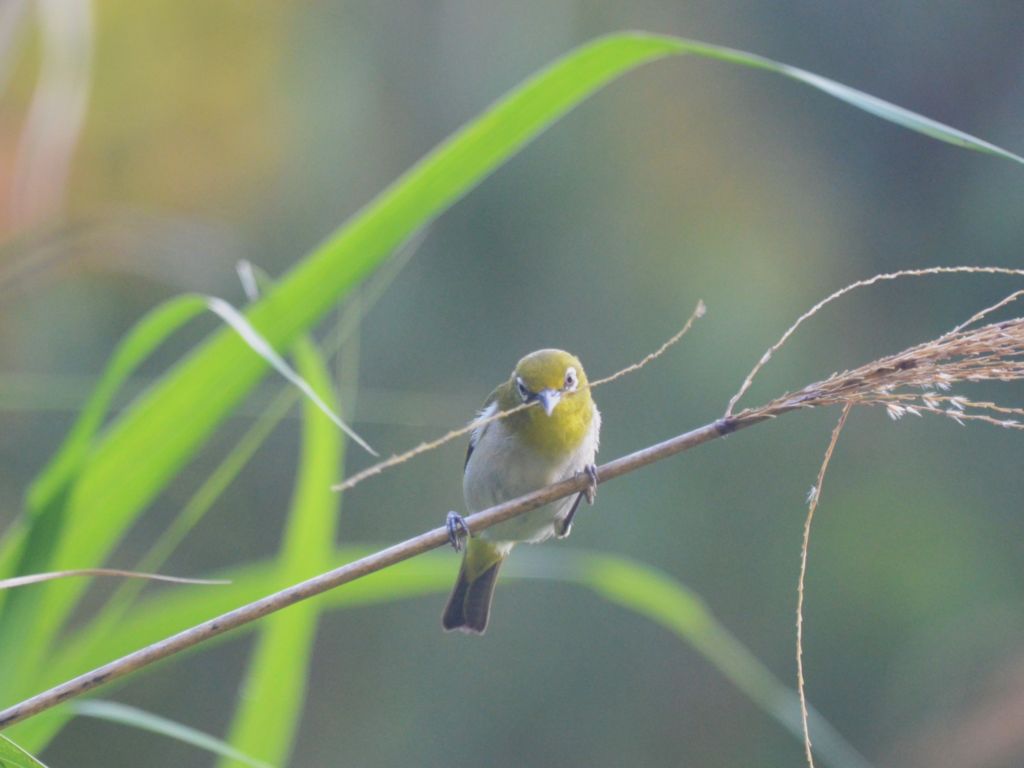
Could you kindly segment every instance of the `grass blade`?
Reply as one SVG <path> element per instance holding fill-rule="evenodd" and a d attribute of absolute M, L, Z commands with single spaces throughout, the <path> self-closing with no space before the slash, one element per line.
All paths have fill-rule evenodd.
<path fill-rule="evenodd" d="M 46 768 L 46 766 L 27 752 L 22 749 L 16 744 L 2 735 L 0 735 L 0 768 Z"/>
<path fill-rule="evenodd" d="M 39 573 L 4 579 L 0 579 L 0 590 L 40 583 L 57 579 L 76 577 L 93 577 L 97 576 L 168 582 L 182 584 L 194 584 L 221 585 L 227 583 L 222 580 L 198 579 L 115 569 L 96 568 L 92 569 L 81 569 L 65 571 Z"/>
<path fill-rule="evenodd" d="M 190 320 L 206 310 L 201 297 L 186 295 L 168 301 L 156 307 L 139 320 L 119 344 L 100 378 L 59 450 L 30 488 L 27 495 L 27 510 L 29 517 L 36 517 L 55 504 L 79 470 L 109 411 L 113 399 L 124 383 L 147 358 L 171 335 Z M 21 522 L 7 531 L 0 549 L 0 576 L 13 574 L 22 555 L 22 548 L 28 528 Z M 32 561 L 40 558 L 26 557 L 21 564 L 22 571 L 44 564 Z"/>
<path fill-rule="evenodd" d="M 206 310 L 204 298 L 197 295 L 184 295 L 172 299 L 156 307 L 139 320 L 119 344 L 65 441 L 47 467 L 29 489 L 27 500 L 30 513 L 43 509 L 76 474 L 95 439 L 109 411 L 112 401 L 125 382 L 152 353 L 181 327 Z"/>
<path fill-rule="evenodd" d="M 144 730 L 168 737 L 214 754 L 226 757 L 251 768 L 272 768 L 271 764 L 254 759 L 221 740 L 204 732 L 171 720 L 134 707 L 114 702 L 101 700 L 86 700 L 69 705 L 75 715 L 96 718 Z"/>
<path fill-rule="evenodd" d="M 385 259 L 404 240 L 447 209 L 538 134 L 588 96 L 617 77 L 645 63 L 676 55 L 695 55 L 774 72 L 810 86 L 872 114 L 935 139 L 1020 162 L 1024 159 L 989 143 L 830 80 L 756 55 L 678 38 L 637 33 L 620 33 L 596 40 L 573 51 L 523 83 L 432 151 L 292 269 L 284 279 L 246 313 L 248 321 L 273 349 L 285 350 Z M 268 365 L 230 329 L 221 329 L 138 399 L 76 467 L 75 481 L 41 485 L 49 503 L 35 508 L 54 511 L 50 526 L 37 529 L 44 549 L 54 546 L 54 555 L 42 570 L 64 570 L 101 564 L 138 514 L 167 484 L 267 370 Z M 7 608 L 19 603 L 25 612 L 14 618 L 8 612 L 0 630 L 0 698 L 13 697 L 35 688 L 40 662 L 82 591 L 80 585 L 64 581 L 33 589 L 33 603 L 18 599 L 25 591 L 11 594 Z M 19 547 L 0 547 L 6 558 Z"/>
<path fill-rule="evenodd" d="M 667 574 L 627 558 L 559 547 L 557 551 L 540 549 L 519 553 L 507 564 L 507 576 L 515 578 L 551 579 L 583 586 L 604 599 L 665 628 L 690 645 L 752 701 L 803 744 L 799 702 L 796 692 L 783 684 L 713 616 L 700 598 Z M 139 612 L 125 621 L 101 652 L 91 640 L 87 629 L 73 637 L 54 661 L 48 683 L 55 683 L 180 630 L 196 620 L 220 613 L 281 587 L 274 563 L 259 563 L 223 574 L 232 584 L 212 590 L 185 587 L 154 596 L 141 604 Z M 320 596 L 321 609 L 352 608 L 449 591 L 457 564 L 448 553 L 433 553 L 403 562 Z M 824 717 L 812 710 L 811 721 L 816 733 L 816 750 L 824 762 L 836 768 L 869 768 L 869 764 Z M 32 749 L 41 749 L 66 721 L 69 713 L 59 707 L 12 727 L 11 732 Z M 348 562 L 368 553 L 363 549 L 346 548 L 335 552 L 334 563 Z M 211 642 L 222 642 L 227 636 L 220 636 Z"/>
<path fill-rule="evenodd" d="M 811 87 L 861 110 L 887 121 L 930 138 L 970 150 L 1001 157 L 1024 165 L 1024 158 L 998 146 L 962 131 L 876 97 L 817 74 L 758 55 L 738 50 L 670 36 L 650 36 L 667 41 L 674 54 L 684 55 L 688 54 L 773 72 Z"/>
<path fill-rule="evenodd" d="M 771 71 L 796 80 L 905 127 L 954 144 L 1024 162 L 1020 157 L 973 137 L 817 75 L 754 55 L 677 38 L 636 33 L 621 33 L 598 39 L 573 51 L 519 86 L 419 162 L 305 259 L 247 313 L 249 323 L 276 349 L 286 348 L 407 238 L 446 209 L 540 132 L 603 85 L 641 64 L 675 55 L 695 55 Z M 119 538 L 127 523 L 164 485 L 263 374 L 267 363 L 251 354 L 234 334 L 222 330 L 159 383 L 117 424 L 95 454 L 69 502 L 69 525 L 85 536 L 86 546 L 76 545 L 76 552 L 95 564 Z M 89 536 L 92 509 L 104 509 L 104 531 Z M 75 594 L 64 585 L 54 588 L 65 593 L 64 603 Z M 139 467 L 137 457 L 148 453 L 148 461 Z M 54 566 L 66 567 L 64 551 Z M 158 445 L 153 445 L 152 434 L 162 435 Z"/>
<path fill-rule="evenodd" d="M 71 487 L 86 461 L 115 396 L 127 379 L 162 343 L 186 323 L 207 309 L 200 296 L 186 295 L 165 302 L 146 314 L 121 341 L 61 448 L 30 488 L 27 495 L 27 514 L 9 528 L 0 547 L 0 577 L 47 570 L 65 521 L 67 498 Z M 16 695 L 20 681 L 30 681 L 50 637 L 43 627 L 30 640 L 25 633 L 43 609 L 35 589 L 30 599 L 22 594 L 0 592 L 0 669 L 0 695 Z M 100 561 L 80 560 L 58 570 L 74 570 L 84 565 L 99 565 Z M 58 626 L 63 616 L 53 616 L 52 625 Z"/>
<path fill-rule="evenodd" d="M 716 619 L 700 598 L 671 576 L 649 566 L 624 558 L 593 553 L 569 553 L 569 557 L 552 558 L 554 569 L 550 575 L 587 587 L 607 601 L 627 609 L 664 627 L 691 645 L 752 701 L 783 726 L 802 744 L 804 739 L 799 696 L 776 677 Z M 815 752 L 828 764 L 840 768 L 870 768 L 870 764 L 820 714 L 812 710 L 809 715 L 816 734 Z"/>
<path fill-rule="evenodd" d="M 303 709 L 309 665 L 321 601 L 307 601 L 287 611 L 269 617 L 262 623 L 228 740 L 237 749 L 275 764 L 286 764 Z M 339 497 L 329 489 L 338 476 L 343 457 L 342 436 L 327 417 L 310 401 L 304 407 L 304 430 L 299 472 L 277 568 L 278 577 L 282 582 L 293 583 L 328 569 L 333 561 L 333 546 Z M 328 371 L 312 342 L 304 341 L 296 347 L 295 355 L 298 368 L 323 399 L 331 400 Z M 226 758 L 219 764 L 225 768 L 238 766 L 238 759 Z"/>
<path fill-rule="evenodd" d="M 195 622 L 227 611 L 284 587 L 273 562 L 261 562 L 226 570 L 218 575 L 232 583 L 214 590 L 186 587 L 162 592 L 141 600 L 135 611 L 118 625 L 116 632 L 110 633 L 109 626 L 92 623 L 70 635 L 54 653 L 37 682 L 37 689 L 53 685 L 91 668 L 177 632 Z M 452 558 L 438 554 L 416 558 L 333 591 L 319 598 L 322 609 L 371 605 L 448 591 L 455 574 Z M 41 750 L 67 721 L 71 714 L 66 708 L 57 707 L 11 727 L 8 731 L 30 749 Z M 348 562 L 367 553 L 365 549 L 346 548 L 333 553 L 332 564 Z M 239 637 L 239 632 L 212 641 Z M 247 625 L 245 632 L 258 625 Z"/>
<path fill-rule="evenodd" d="M 242 314 L 227 302 L 215 297 L 208 297 L 208 307 L 236 331 L 251 348 L 262 357 L 286 379 L 295 386 L 327 416 L 331 421 L 354 441 L 373 456 L 378 456 L 377 452 L 372 449 L 365 440 L 352 430 L 317 393 L 314 387 L 293 369 L 248 322 Z"/>
<path fill-rule="evenodd" d="M 163 534 L 137 566 L 137 570 L 158 571 L 171 554 L 229 486 L 291 407 L 299 401 L 299 393 L 295 388 L 287 387 L 280 392 L 186 504 L 181 513 Z M 108 639 L 115 635 L 121 621 L 142 589 L 143 583 L 127 581 L 121 586 L 100 613 L 93 617 L 78 643 L 73 644 L 73 653 L 63 656 L 69 671 L 89 666 L 86 660 L 98 656 Z M 410 261 L 421 240 L 414 239 L 385 264 L 369 283 L 357 306 L 346 307 L 339 324 L 325 342 L 326 352 L 331 355 L 353 339 L 364 315 L 375 305 L 400 272 Z M 66 710 L 48 713 L 24 726 L 34 729 L 39 743 L 45 743 L 51 735 L 57 732 L 68 716 Z M 263 588 L 268 591 L 281 582 L 269 580 Z M 50 677 L 55 681 L 65 676 L 59 673 Z M 251 596 L 260 594 L 258 589 Z"/>

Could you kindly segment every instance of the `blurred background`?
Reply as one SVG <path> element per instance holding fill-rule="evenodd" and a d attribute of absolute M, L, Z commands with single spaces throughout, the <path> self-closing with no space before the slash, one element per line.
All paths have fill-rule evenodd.
<path fill-rule="evenodd" d="M 2 1 L 0 20 L 0 529 L 18 514 L 24 489 L 55 449 L 119 337 L 156 302 L 191 289 L 243 302 L 233 265 L 243 257 L 277 276 L 444 137 L 534 70 L 595 35 L 628 27 L 675 34 L 752 51 L 831 77 L 1019 152 L 1024 149 L 1024 4 L 911 2 L 887 5 L 734 0 L 348 2 L 202 0 Z M 927 140 L 775 76 L 685 57 L 648 66 L 609 87 L 560 122 L 440 219 L 349 342 L 337 380 L 354 426 L 386 454 L 463 423 L 524 352 L 548 345 L 574 350 L 596 377 L 643 357 L 680 326 L 700 298 L 710 311 L 678 348 L 641 372 L 598 390 L 604 460 L 715 419 L 757 358 L 801 312 L 834 289 L 881 271 L 958 263 L 1024 266 L 1024 171 L 1011 163 Z M 1024 763 L 1024 531 L 1021 435 L 988 427 L 855 411 L 839 443 L 813 531 L 806 603 L 805 667 L 811 701 L 877 766 L 1009 766 Z M 293 765 L 706 765 L 800 765 L 803 747 L 676 637 L 568 584 L 507 580 L 499 586 L 491 628 L 483 639 L 443 635 L 438 622 L 444 595 L 325 615 Z M 795 685 L 794 615 L 804 503 L 838 413 L 797 413 L 607 484 L 562 546 L 620 553 L 661 568 L 701 595 L 718 618 L 780 678 Z M 928 277 L 859 291 L 815 317 L 767 368 L 744 402 L 748 405 L 939 334 L 1021 285 L 991 278 Z M 294 476 L 300 422 L 288 420 L 164 570 L 197 574 L 275 552 Z M 344 543 L 390 543 L 439 524 L 447 510 L 460 508 L 463 445 L 447 446 L 345 496 L 340 527 Z M 228 725 L 251 637 L 153 669 L 113 697 L 220 735 Z M 42 756 L 53 765 L 212 765 L 212 758 L 164 738 L 90 720 L 72 723 Z M 114 557 L 131 564 L 206 475 L 194 466 L 163 496 Z M 279 385 L 270 379 L 206 449 L 212 461 L 241 433 Z M 135 393 L 217 324 L 210 319 L 183 333 L 132 383 Z M 984 393 L 1021 406 L 1019 384 Z M 350 449 L 349 472 L 369 462 Z"/>

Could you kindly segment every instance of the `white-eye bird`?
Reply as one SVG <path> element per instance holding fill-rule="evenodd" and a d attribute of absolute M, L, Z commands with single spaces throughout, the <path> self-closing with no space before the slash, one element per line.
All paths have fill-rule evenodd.
<path fill-rule="evenodd" d="M 591 483 L 587 490 L 507 520 L 468 538 L 459 574 L 441 620 L 445 629 L 481 634 L 486 628 L 498 570 L 516 542 L 540 542 L 554 536 L 567 537 L 580 500 L 585 496 L 592 504 L 597 481 L 594 461 L 598 447 L 601 418 L 592 398 L 582 365 L 576 357 L 559 349 L 542 349 L 520 359 L 510 378 L 491 393 L 479 415 L 484 418 L 528 402 L 533 406 L 478 428 L 471 436 L 465 462 L 463 487 L 466 506 L 471 514 L 581 473 L 587 474 Z M 461 517 L 452 512 L 447 522 L 453 544 L 458 550 L 465 527 Z"/>

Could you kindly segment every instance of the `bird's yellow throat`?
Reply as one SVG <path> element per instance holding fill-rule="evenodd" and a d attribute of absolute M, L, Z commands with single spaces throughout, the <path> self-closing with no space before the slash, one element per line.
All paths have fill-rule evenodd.
<path fill-rule="evenodd" d="M 570 454 L 579 447 L 590 430 L 593 417 L 593 405 L 588 386 L 578 391 L 564 394 L 549 417 L 540 406 L 534 406 L 509 417 L 511 429 L 542 454 L 555 458 Z M 501 401 L 510 400 L 510 407 L 515 407 L 514 395 L 509 392 L 509 398 L 502 396 Z M 502 410 L 507 407 L 500 403 Z"/>

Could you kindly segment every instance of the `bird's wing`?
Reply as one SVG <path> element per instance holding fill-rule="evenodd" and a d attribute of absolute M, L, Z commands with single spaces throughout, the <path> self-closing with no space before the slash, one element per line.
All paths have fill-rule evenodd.
<path fill-rule="evenodd" d="M 481 419 L 485 419 L 495 414 L 498 409 L 498 400 L 499 390 L 497 387 L 486 400 L 484 405 L 477 414 L 474 420 Z M 466 453 L 464 465 L 464 471 L 472 454 L 479 441 L 491 424 L 487 424 L 478 427 L 472 431 Z"/>

